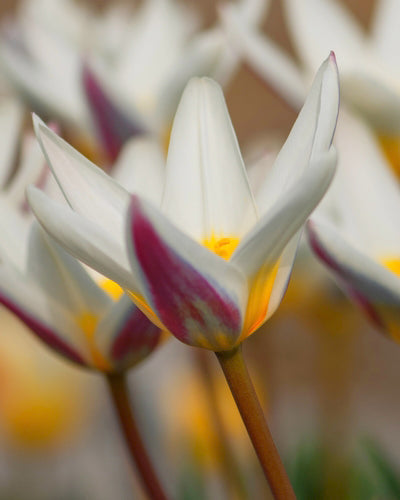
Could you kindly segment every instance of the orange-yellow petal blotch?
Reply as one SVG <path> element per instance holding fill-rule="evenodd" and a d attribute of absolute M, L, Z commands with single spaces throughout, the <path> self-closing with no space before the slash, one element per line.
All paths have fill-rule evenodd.
<path fill-rule="evenodd" d="M 112 299 L 116 301 L 120 299 L 124 292 L 120 285 L 118 285 L 115 281 L 106 278 L 100 282 L 100 286 Z"/>
<path fill-rule="evenodd" d="M 389 163 L 397 177 L 400 178 L 400 136 L 394 136 L 380 135 L 378 139 L 382 149 Z"/>
<path fill-rule="evenodd" d="M 400 258 L 396 257 L 392 257 L 388 258 L 381 259 L 381 263 L 389 270 L 395 274 L 399 276 L 400 276 Z"/>
<path fill-rule="evenodd" d="M 252 281 L 249 297 L 247 305 L 246 314 L 241 337 L 241 341 L 248 337 L 252 333 L 260 327 L 264 321 L 267 314 L 271 295 L 276 276 L 279 266 L 279 260 L 273 268 L 266 272 L 266 269 L 261 269 L 255 276 Z"/>
<path fill-rule="evenodd" d="M 108 371 L 112 368 L 110 364 L 100 352 L 94 342 L 94 337 L 98 322 L 98 318 L 92 313 L 85 312 L 76 318 L 77 323 L 85 335 L 88 342 L 90 351 L 92 358 L 94 366 L 98 369 L 102 371 Z"/>

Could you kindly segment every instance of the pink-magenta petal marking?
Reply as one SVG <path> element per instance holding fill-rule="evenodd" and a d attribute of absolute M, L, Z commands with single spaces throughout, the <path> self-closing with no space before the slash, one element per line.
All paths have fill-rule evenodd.
<path fill-rule="evenodd" d="M 93 116 L 96 129 L 107 153 L 112 162 L 116 159 L 124 143 L 130 138 L 144 133 L 143 128 L 136 124 L 121 111 L 102 87 L 100 83 L 88 66 L 84 64 L 82 72 L 83 85 L 90 108 Z"/>
<path fill-rule="evenodd" d="M 133 244 L 138 261 L 145 276 L 157 315 L 170 332 L 180 340 L 191 345 L 196 345 L 196 334 L 208 335 L 226 334 L 236 339 L 241 327 L 241 314 L 235 303 L 222 291 L 218 290 L 190 264 L 182 258 L 161 239 L 149 220 L 142 211 L 137 197 L 132 196 L 131 209 L 131 231 Z"/>
<path fill-rule="evenodd" d="M 384 322 L 377 311 L 369 300 L 351 285 L 351 280 L 346 272 L 332 256 L 326 252 L 324 247 L 320 243 L 318 238 L 314 230 L 312 221 L 308 221 L 307 226 L 307 231 L 311 247 L 319 259 L 326 264 L 326 266 L 333 270 L 341 281 L 344 288 L 351 299 L 358 305 L 373 324 L 381 330 L 385 330 Z"/>
<path fill-rule="evenodd" d="M 118 333 L 111 348 L 111 354 L 114 360 L 118 362 L 132 354 L 134 355 L 136 351 L 140 351 L 146 346 L 149 353 L 156 347 L 161 335 L 161 330 L 157 327 L 137 308 L 133 306 L 134 310 L 130 312 L 128 317 L 124 319 L 122 328 Z"/>
<path fill-rule="evenodd" d="M 35 319 L 34 317 L 25 311 L 7 297 L 1 294 L 0 295 L 0 303 L 12 312 L 35 334 L 47 345 L 57 352 L 75 363 L 86 367 L 87 365 L 83 358 L 69 345 L 62 340 L 49 328 Z"/>

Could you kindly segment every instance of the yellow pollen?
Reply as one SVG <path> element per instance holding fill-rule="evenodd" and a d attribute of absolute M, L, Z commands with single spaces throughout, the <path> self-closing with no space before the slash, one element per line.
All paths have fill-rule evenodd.
<path fill-rule="evenodd" d="M 235 237 L 223 237 L 219 238 L 212 234 L 210 237 L 203 240 L 203 245 L 223 259 L 227 260 L 229 259 L 239 243 L 239 238 Z"/>
<path fill-rule="evenodd" d="M 76 320 L 78 325 L 84 333 L 89 345 L 89 347 L 95 367 L 102 371 L 107 371 L 111 368 L 109 363 L 100 352 L 94 342 L 94 337 L 98 322 L 98 318 L 92 313 L 86 312 L 77 317 Z"/>
<path fill-rule="evenodd" d="M 116 301 L 120 299 L 123 294 L 124 293 L 122 288 L 115 282 L 109 279 L 105 278 L 104 280 L 100 282 L 100 286 L 112 299 Z"/>
<path fill-rule="evenodd" d="M 390 257 L 391 258 L 386 258 L 381 260 L 381 263 L 389 270 L 398 276 L 400 276 L 400 258 L 396 258 Z"/>
<path fill-rule="evenodd" d="M 400 136 L 394 136 L 380 135 L 378 139 L 382 149 L 392 169 L 396 176 L 400 178 Z"/>

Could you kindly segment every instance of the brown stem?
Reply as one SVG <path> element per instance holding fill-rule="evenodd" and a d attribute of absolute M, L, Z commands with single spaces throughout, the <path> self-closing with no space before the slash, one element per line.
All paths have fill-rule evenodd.
<path fill-rule="evenodd" d="M 228 434 L 225 427 L 218 403 L 218 398 L 216 385 L 210 359 L 208 357 L 210 353 L 202 349 L 194 349 L 195 357 L 206 391 L 208 409 L 212 422 L 222 466 L 225 474 L 227 485 L 229 488 L 231 480 L 233 480 L 239 498 L 244 499 L 248 498 L 246 487 L 240 467 L 235 457 L 234 451 L 231 445 Z"/>
<path fill-rule="evenodd" d="M 111 396 L 124 438 L 132 459 L 134 462 L 140 474 L 143 486 L 152 500 L 167 500 L 167 497 L 163 490 L 154 470 L 152 464 L 144 446 L 131 409 L 125 375 L 123 374 L 111 374 L 106 376 Z"/>
<path fill-rule="evenodd" d="M 293 500 L 296 498 L 289 480 L 274 443 L 262 410 L 242 356 L 241 346 L 230 351 L 224 352 L 217 352 L 216 354 L 240 413 L 256 452 L 272 492 L 276 500 Z"/>

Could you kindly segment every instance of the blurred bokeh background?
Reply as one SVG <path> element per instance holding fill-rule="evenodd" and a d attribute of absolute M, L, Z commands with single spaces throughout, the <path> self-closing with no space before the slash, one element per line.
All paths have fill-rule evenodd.
<path fill-rule="evenodd" d="M 400 377 L 400 348 L 372 330 L 311 255 L 301 249 L 286 297 L 276 315 L 258 332 L 246 341 L 245 352 L 278 446 L 300 491 L 299 498 L 314 499 L 370 498 L 360 485 L 379 481 L 380 474 L 400 474 L 400 403 L 398 384 Z M 131 499 L 131 479 L 124 451 L 100 377 L 67 365 L 29 335 L 23 326 L 6 311 L 0 309 L 0 499 Z M 171 339 L 130 375 L 131 390 L 151 453 L 166 483 L 177 489 L 182 499 L 237 498 L 219 477 L 224 477 L 221 454 L 213 425 L 208 416 L 209 402 L 198 373 L 199 363 L 193 350 Z M 244 64 L 224 90 L 234 126 L 243 152 L 265 145 L 281 144 L 295 119 L 295 113 L 250 70 Z M 205 354 L 222 406 L 222 412 L 234 455 L 243 472 L 244 494 L 238 498 L 266 498 L 267 494 L 256 460 L 236 411 L 211 355 Z M 274 0 L 262 28 L 276 43 L 295 54 L 284 23 L 281 3 Z M 345 0 L 346 4 L 367 32 L 374 7 L 374 0 Z M 216 21 L 216 2 L 209 0 L 200 2 L 193 0 L 185 2 L 200 15 L 204 26 L 209 26 Z M 3 19 L 16 14 L 18 2 L 1 0 L 0 12 Z M 86 2 L 96 9 L 109 8 L 113 1 Z M 392 492 L 383 498 L 400 498 Z M 137 3 L 126 2 L 135 10 Z"/>

